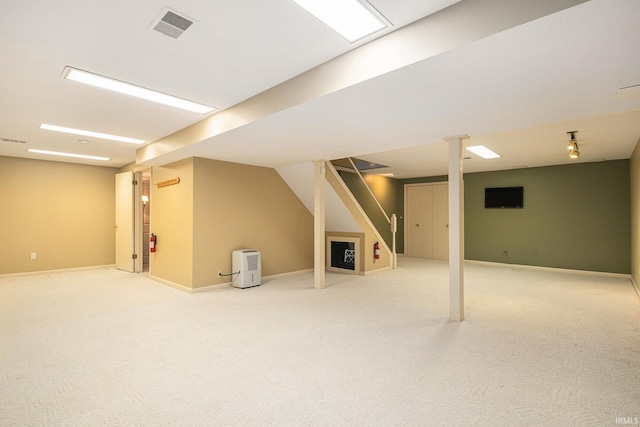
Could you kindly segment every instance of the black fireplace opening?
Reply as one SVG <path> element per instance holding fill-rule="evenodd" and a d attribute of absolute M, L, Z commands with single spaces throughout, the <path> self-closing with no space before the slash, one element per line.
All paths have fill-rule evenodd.
<path fill-rule="evenodd" d="M 349 242 L 331 241 L 331 267 L 351 270 L 355 270 L 355 242 Z"/>

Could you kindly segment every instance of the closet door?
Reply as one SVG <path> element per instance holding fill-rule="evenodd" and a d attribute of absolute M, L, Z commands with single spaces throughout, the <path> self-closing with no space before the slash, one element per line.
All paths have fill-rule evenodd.
<path fill-rule="evenodd" d="M 405 186 L 405 256 L 448 260 L 449 237 L 448 218 L 448 186 L 445 182 L 435 184 L 414 184 Z"/>
<path fill-rule="evenodd" d="M 405 244 L 405 255 L 413 257 L 433 258 L 433 228 L 432 224 L 433 220 L 433 186 L 423 185 L 406 186 L 406 197 L 405 201 L 406 205 L 405 218 L 406 229 Z"/>

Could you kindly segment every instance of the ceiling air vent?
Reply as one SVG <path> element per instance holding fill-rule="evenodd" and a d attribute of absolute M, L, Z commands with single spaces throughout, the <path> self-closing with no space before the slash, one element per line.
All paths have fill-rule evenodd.
<path fill-rule="evenodd" d="M 153 29 L 165 35 L 176 39 L 193 24 L 194 20 L 187 18 L 175 11 L 169 9 L 165 7 L 162 11 L 159 16 L 152 24 Z"/>
<path fill-rule="evenodd" d="M 23 140 L 21 140 L 12 139 L 8 138 L 0 137 L 0 140 L 3 142 L 17 143 L 24 144 L 27 142 Z"/>

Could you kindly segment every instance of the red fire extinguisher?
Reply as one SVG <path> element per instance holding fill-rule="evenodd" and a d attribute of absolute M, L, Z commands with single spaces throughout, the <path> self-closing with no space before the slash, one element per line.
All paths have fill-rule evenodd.
<path fill-rule="evenodd" d="M 156 248 L 157 236 L 153 233 L 151 233 L 150 238 L 150 244 L 149 246 L 151 254 L 156 252 Z"/>
<path fill-rule="evenodd" d="M 374 258 L 375 260 L 380 259 L 380 250 L 379 243 L 377 242 L 375 242 L 374 247 Z"/>

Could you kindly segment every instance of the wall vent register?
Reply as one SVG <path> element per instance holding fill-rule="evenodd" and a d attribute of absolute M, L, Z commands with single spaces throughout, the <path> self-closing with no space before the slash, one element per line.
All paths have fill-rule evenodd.
<path fill-rule="evenodd" d="M 165 35 L 176 39 L 184 33 L 193 23 L 193 21 L 181 15 L 177 12 L 164 8 L 160 15 L 162 17 L 152 23 L 153 29 Z"/>

